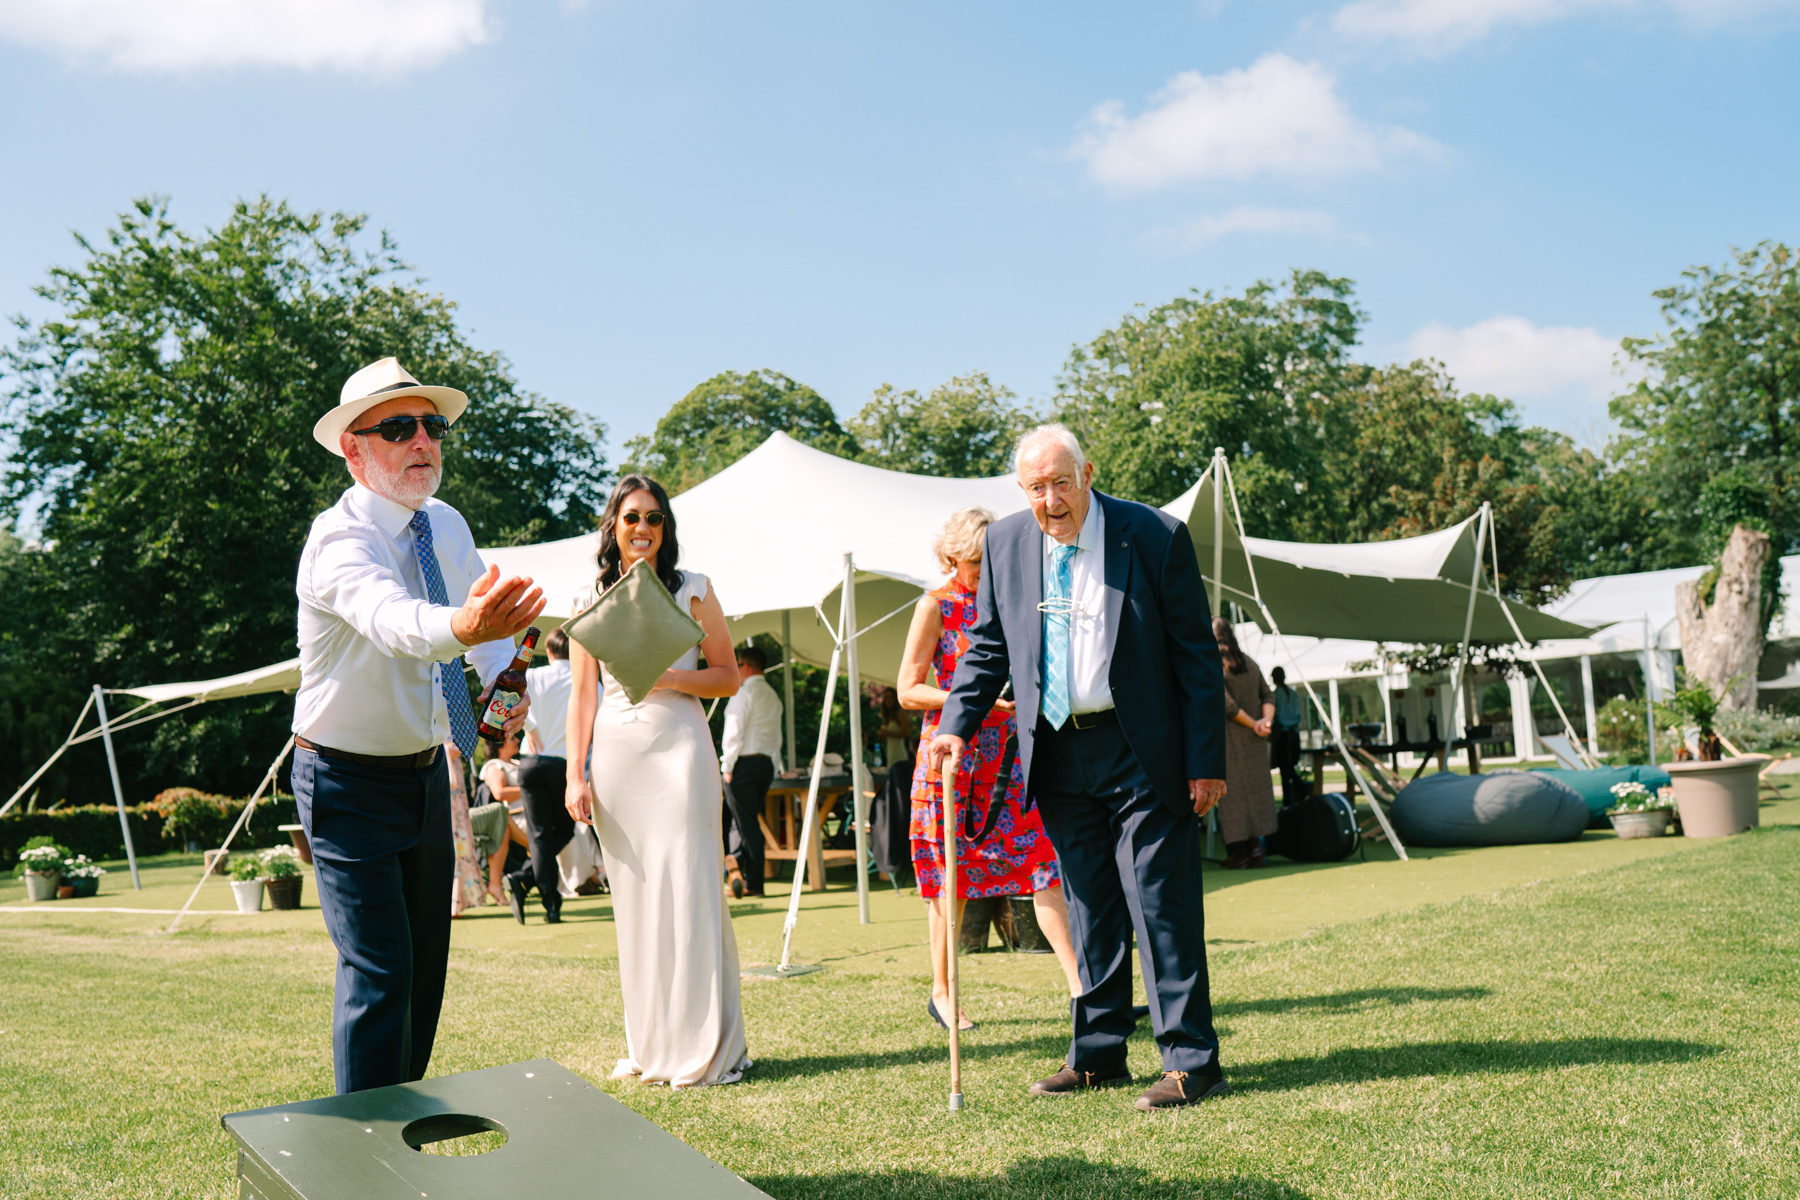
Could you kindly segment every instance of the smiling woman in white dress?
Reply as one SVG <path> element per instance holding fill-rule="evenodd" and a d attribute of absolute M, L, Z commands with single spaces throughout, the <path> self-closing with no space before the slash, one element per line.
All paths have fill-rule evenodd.
<path fill-rule="evenodd" d="M 576 602 L 577 612 L 639 560 L 649 560 L 674 597 L 702 626 L 705 640 L 670 667 L 644 702 L 632 706 L 619 684 L 587 653 L 571 642 L 572 693 L 567 726 L 569 811 L 578 820 L 591 820 L 600 840 L 611 885 L 628 1047 L 612 1076 L 682 1087 L 735 1082 L 750 1065 L 742 1017 L 737 947 L 722 886 L 722 789 L 718 758 L 699 698 L 732 696 L 740 682 L 722 606 L 703 574 L 675 569 L 679 551 L 674 517 L 664 488 L 644 475 L 627 475 L 617 484 L 604 510 L 597 584 Z M 581 777 L 592 739 L 592 788 Z M 604 690 L 595 704 L 597 679 Z"/>

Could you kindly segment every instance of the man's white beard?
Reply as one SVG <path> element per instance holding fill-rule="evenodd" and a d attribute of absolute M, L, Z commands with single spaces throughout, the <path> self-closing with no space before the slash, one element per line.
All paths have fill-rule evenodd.
<path fill-rule="evenodd" d="M 363 460 L 369 489 L 406 507 L 416 508 L 426 499 L 434 495 L 440 483 L 441 469 L 433 466 L 428 474 L 412 472 L 406 465 L 391 471 L 371 456 Z"/>

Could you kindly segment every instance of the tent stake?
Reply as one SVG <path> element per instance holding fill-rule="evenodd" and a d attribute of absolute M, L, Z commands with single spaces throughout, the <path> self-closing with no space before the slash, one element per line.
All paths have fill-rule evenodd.
<path fill-rule="evenodd" d="M 828 670 L 826 690 L 802 826 L 800 841 L 796 847 L 795 868 L 788 913 L 785 921 L 782 956 L 777 968 L 778 974 L 787 972 L 790 967 L 791 940 L 798 921 L 800 899 L 805 883 L 807 859 L 816 822 L 820 781 L 830 718 L 834 699 L 842 642 L 835 643 Z"/>
<path fill-rule="evenodd" d="M 851 757 L 851 814 L 854 842 L 859 924 L 871 924 L 868 880 L 869 842 L 867 831 L 868 800 L 862 787 L 863 757 L 861 710 L 861 682 L 859 673 L 855 567 L 852 553 L 845 553 L 845 578 L 841 608 L 843 629 L 846 633 L 846 677 Z"/>
<path fill-rule="evenodd" d="M 96 707 L 105 749 L 128 861 L 135 891 L 142 890 L 141 881 L 122 791 L 105 703 L 103 689 L 96 683 L 93 687 L 93 701 Z"/>

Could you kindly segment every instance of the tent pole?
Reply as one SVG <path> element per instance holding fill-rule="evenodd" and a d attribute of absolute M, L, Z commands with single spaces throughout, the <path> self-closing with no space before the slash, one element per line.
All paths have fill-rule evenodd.
<path fill-rule="evenodd" d="M 294 736 L 290 735 L 253 795 L 248 801 L 218 851 L 219 859 L 223 860 L 234 838 L 248 823 L 252 811 L 260 800 L 264 792 L 276 778 L 280 768 L 295 744 Z M 211 871 L 212 864 L 205 862 L 203 855 L 203 870 L 199 881 L 166 932 L 173 933 L 193 904 Z"/>
<path fill-rule="evenodd" d="M 794 693 L 794 666 L 790 612 L 784 608 L 782 612 L 782 637 L 784 672 L 783 688 L 785 729 L 784 756 L 786 769 L 793 770 L 796 764 L 797 742 Z"/>
<path fill-rule="evenodd" d="M 868 878 L 869 847 L 867 829 L 868 800 L 862 787 L 863 753 L 857 619 L 855 569 L 853 553 L 844 554 L 845 572 L 841 617 L 846 645 L 846 679 L 849 720 L 851 792 L 859 923 L 866 925 L 871 923 Z"/>
<path fill-rule="evenodd" d="M 830 662 L 816 748 L 813 760 L 800 840 L 796 847 L 795 867 L 788 913 L 785 921 L 782 956 L 777 970 L 784 973 L 789 967 L 792 935 L 797 924 L 800 899 L 805 883 L 808 852 L 816 822 L 820 781 L 832 707 L 834 699 L 842 642 L 836 641 Z"/>
<path fill-rule="evenodd" d="M 1656 763 L 1654 708 L 1656 697 L 1656 690 L 1654 678 L 1653 651 L 1651 640 L 1651 627 L 1648 614 L 1646 612 L 1642 617 L 1643 631 L 1647 743 L 1648 749 L 1646 762 L 1651 765 Z"/>
<path fill-rule="evenodd" d="M 1492 519 L 1490 503 L 1483 502 L 1478 527 L 1474 570 L 1471 576 L 1469 595 L 1453 690 L 1453 721 L 1459 726 L 1464 719 L 1463 698 L 1473 620 L 1484 561 L 1485 542 Z M 1446 742 L 1454 740 L 1455 724 L 1446 738 Z"/>
<path fill-rule="evenodd" d="M 1597 761 L 1582 745 L 1560 701 L 1542 669 L 1541 663 L 1535 657 L 1530 660 L 1533 668 L 1546 693 L 1556 710 L 1570 744 L 1591 769 L 1598 766 Z M 1523 635 L 1505 600 L 1498 591 L 1499 568 L 1497 552 L 1497 538 L 1489 540 L 1489 548 L 1493 569 L 1493 594 L 1502 611 L 1507 618 L 1520 648 L 1528 650 L 1530 645 Z"/>
<path fill-rule="evenodd" d="M 128 861 L 135 889 L 141 891 L 142 887 L 121 786 L 102 687 L 96 683 L 93 687 L 92 698 L 96 708 L 105 749 Z"/>
<path fill-rule="evenodd" d="M 1222 447 L 1215 447 L 1213 465 L 1214 480 L 1213 563 L 1213 576 L 1215 591 L 1214 615 L 1222 615 L 1224 602 L 1222 578 L 1224 506 L 1224 457 Z"/>
<path fill-rule="evenodd" d="M 1410 861 L 1406 850 L 1381 807 L 1375 792 L 1364 779 L 1353 757 L 1344 743 L 1336 716 L 1335 693 L 1336 679 L 1331 681 L 1334 696 L 1333 710 L 1327 721 L 1328 728 L 1346 769 L 1346 779 L 1361 787 L 1367 797 L 1370 808 L 1397 855 L 1403 861 Z M 1326 710 L 1311 682 L 1288 647 L 1272 613 L 1262 598 L 1251 553 L 1247 544 L 1244 548 L 1246 568 L 1250 578 L 1252 596 L 1268 624 L 1281 654 L 1295 670 L 1323 721 L 1327 718 Z M 1241 538 L 1244 532 L 1234 485 L 1229 489 L 1235 523 Z"/>

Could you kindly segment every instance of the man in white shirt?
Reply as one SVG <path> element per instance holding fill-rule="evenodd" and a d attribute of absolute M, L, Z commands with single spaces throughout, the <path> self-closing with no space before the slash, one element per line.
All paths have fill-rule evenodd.
<path fill-rule="evenodd" d="M 727 853 L 735 857 L 740 874 L 730 878 L 734 896 L 764 896 L 764 842 L 759 818 L 782 751 L 783 705 L 764 676 L 767 664 L 764 652 L 752 644 L 737 649 L 736 660 L 742 684 L 727 704 L 721 748 L 722 777 L 726 785 L 726 810 L 724 823 Z"/>
<path fill-rule="evenodd" d="M 455 388 L 420 385 L 391 357 L 358 371 L 343 385 L 339 404 L 314 424 L 314 439 L 345 462 L 356 483 L 314 521 L 302 554 L 296 581 L 301 679 L 295 702 L 293 788 L 312 851 L 321 911 L 339 956 L 333 1018 L 334 1075 L 339 1094 L 421 1079 L 429 1062 L 444 991 L 454 870 L 445 743 L 452 738 L 466 760 L 473 753 L 476 724 L 462 665 L 466 651 L 485 688 L 512 661 L 513 639 L 541 613 L 545 600 L 529 579 L 499 579 L 495 568 L 484 569 L 467 525 L 455 510 L 431 498 L 441 478 L 440 440 L 468 402 Z M 529 706 L 523 698 L 505 727 L 511 733 L 523 724 Z"/>
<path fill-rule="evenodd" d="M 561 901 L 558 856 L 575 834 L 574 819 L 565 807 L 566 727 L 572 683 L 567 633 L 559 627 L 545 638 L 546 664 L 526 670 L 528 692 L 533 702 L 533 751 L 519 760 L 519 783 L 524 817 L 530 845 L 530 864 L 507 877 L 508 897 L 516 920 L 524 925 L 526 896 L 534 885 L 538 890 L 546 924 L 560 923 Z"/>

